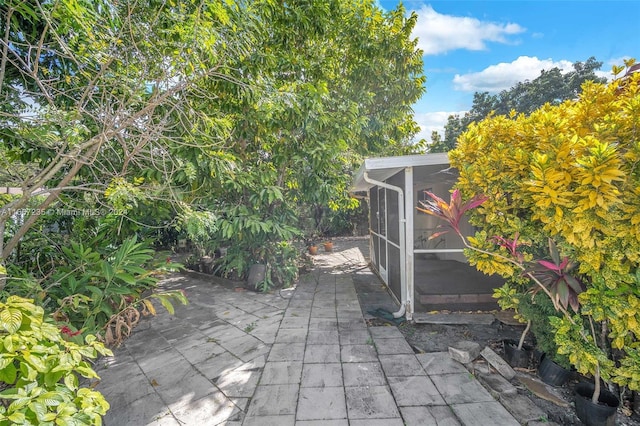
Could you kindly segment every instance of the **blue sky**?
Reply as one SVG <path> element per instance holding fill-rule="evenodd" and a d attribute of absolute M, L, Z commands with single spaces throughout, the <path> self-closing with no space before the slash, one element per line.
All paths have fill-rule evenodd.
<path fill-rule="evenodd" d="M 557 67 L 570 71 L 574 61 L 585 61 L 592 56 L 603 63 L 601 74 L 609 77 L 612 65 L 622 65 L 622 59 L 632 57 L 640 61 L 640 1 L 508 1 L 459 1 L 453 0 L 441 1 L 408 0 L 403 2 L 408 13 L 417 12 L 418 20 L 414 33 L 424 54 L 427 93 L 414 105 L 415 117 L 422 129 L 419 136 L 429 140 L 433 129 L 442 132 L 448 116 L 453 113 L 462 114 L 471 107 L 474 91 L 487 91 L 494 93 L 510 88 L 517 82 L 536 78 L 542 69 Z M 386 10 L 394 9 L 400 2 L 396 0 L 378 0 L 379 6 Z"/>

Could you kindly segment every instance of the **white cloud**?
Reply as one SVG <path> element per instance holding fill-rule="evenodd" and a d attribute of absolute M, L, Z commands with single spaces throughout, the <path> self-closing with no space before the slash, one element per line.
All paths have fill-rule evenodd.
<path fill-rule="evenodd" d="M 440 14 L 429 5 L 425 5 L 421 9 L 416 11 L 418 19 L 413 35 L 419 38 L 418 45 L 423 51 L 425 55 L 432 55 L 444 53 L 451 50 L 461 49 L 474 50 L 486 50 L 486 42 L 511 43 L 508 37 L 524 32 L 526 29 L 515 23 L 498 23 L 481 21 L 475 18 Z"/>
<path fill-rule="evenodd" d="M 426 139 L 424 140 L 430 141 L 432 132 L 437 131 L 444 138 L 444 127 L 447 122 L 449 116 L 457 114 L 462 116 L 468 111 L 441 112 L 414 113 L 414 118 L 422 130 L 415 136 L 415 140 Z"/>
<path fill-rule="evenodd" d="M 519 82 L 527 80 L 531 81 L 539 76 L 542 70 L 548 70 L 557 67 L 563 72 L 573 71 L 573 62 L 566 60 L 554 61 L 550 59 L 541 60 L 536 57 L 521 56 L 510 63 L 501 63 L 490 66 L 479 72 L 471 73 L 462 75 L 456 74 L 453 80 L 455 90 L 469 92 L 484 91 L 495 93 L 511 88 Z"/>

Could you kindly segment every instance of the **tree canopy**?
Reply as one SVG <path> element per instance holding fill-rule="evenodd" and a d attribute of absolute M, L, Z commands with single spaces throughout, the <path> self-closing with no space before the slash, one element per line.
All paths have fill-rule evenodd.
<path fill-rule="evenodd" d="M 462 116 L 458 115 L 449 115 L 445 128 L 444 139 L 433 139 L 428 152 L 445 152 L 454 149 L 459 136 L 473 123 L 478 122 L 491 114 L 496 115 L 508 115 L 512 112 L 529 114 L 546 104 L 552 105 L 560 105 L 564 100 L 576 99 L 581 92 L 582 85 L 586 80 L 603 83 L 607 80 L 598 76 L 594 73 L 601 68 L 603 62 L 598 62 L 594 57 L 590 57 L 586 62 L 574 62 L 572 71 L 564 73 L 558 67 L 547 70 L 542 70 L 540 75 L 535 80 L 520 82 L 509 89 L 493 95 L 488 92 L 475 92 L 471 109 Z"/>
<path fill-rule="evenodd" d="M 282 256 L 282 242 L 301 234 L 300 211 L 319 206 L 346 207 L 354 205 L 346 193 L 354 165 L 362 155 L 411 152 L 410 138 L 418 131 L 410 106 L 424 93 L 422 56 L 411 34 L 417 15 L 407 16 L 403 7 L 385 13 L 371 1 L 216 1 L 212 0 L 119 2 L 9 0 L 2 3 L 0 82 L 0 186 L 20 188 L 19 195 L 5 196 L 0 203 L 0 259 L 7 259 L 35 225 L 62 211 L 82 212 L 79 217 L 61 218 L 78 224 L 85 221 L 88 231 L 121 240 L 147 226 L 178 226 L 215 244 L 235 244 L 239 251 L 231 268 L 242 270 L 251 261 L 266 261 L 268 256 Z"/>

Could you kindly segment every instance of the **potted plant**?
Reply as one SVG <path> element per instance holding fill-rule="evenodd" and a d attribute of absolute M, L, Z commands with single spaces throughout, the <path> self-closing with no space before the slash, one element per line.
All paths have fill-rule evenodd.
<path fill-rule="evenodd" d="M 593 383 L 581 382 L 574 387 L 576 415 L 586 426 L 611 426 L 615 425 L 615 418 L 617 409 L 620 404 L 619 399 L 610 391 L 603 389 L 599 392 L 598 401 L 594 403 L 591 398 L 595 391 L 595 387 Z"/>
<path fill-rule="evenodd" d="M 323 244 L 325 252 L 332 252 L 333 250 L 333 242 L 330 240 L 328 240 L 323 243 Z"/>
<path fill-rule="evenodd" d="M 532 324 L 531 320 L 525 318 L 527 317 L 520 312 L 521 300 L 526 298 L 526 294 L 517 294 L 516 290 L 507 285 L 505 285 L 494 290 L 494 298 L 497 298 L 500 306 L 503 310 L 513 310 L 515 313 L 514 318 L 521 322 L 526 323 L 526 325 L 518 340 L 510 339 L 504 339 L 503 344 L 504 358 L 512 367 L 523 368 L 528 368 L 530 363 L 533 348 L 525 343 L 525 339 L 531 328 Z"/>
<path fill-rule="evenodd" d="M 318 251 L 318 247 L 317 244 L 313 243 L 309 243 L 307 247 L 310 255 L 317 255 Z"/>

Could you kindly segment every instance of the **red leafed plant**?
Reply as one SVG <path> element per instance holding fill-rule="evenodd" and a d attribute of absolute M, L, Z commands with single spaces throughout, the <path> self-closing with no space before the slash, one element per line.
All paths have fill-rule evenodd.
<path fill-rule="evenodd" d="M 429 191 L 424 192 L 430 199 L 419 202 L 423 206 L 418 208 L 419 211 L 438 217 L 446 221 L 453 230 L 464 239 L 459 228 L 460 222 L 465 213 L 470 210 L 479 206 L 489 198 L 483 195 L 477 195 L 465 203 L 462 202 L 462 197 L 459 190 L 455 189 L 452 193 L 449 204 L 441 198 Z M 448 230 L 432 234 L 429 239 L 433 239 L 450 231 Z"/>

